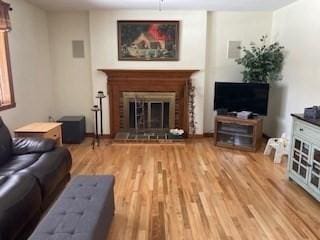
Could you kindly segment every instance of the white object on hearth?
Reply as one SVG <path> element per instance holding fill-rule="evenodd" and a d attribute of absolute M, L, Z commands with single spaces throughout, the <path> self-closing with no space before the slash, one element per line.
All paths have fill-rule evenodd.
<path fill-rule="evenodd" d="M 289 142 L 285 133 L 284 132 L 280 138 L 272 138 L 268 140 L 264 153 L 264 155 L 270 155 L 272 149 L 275 149 L 274 163 L 281 163 L 282 157 L 282 156 L 287 155 L 288 155 L 289 151 Z"/>
<path fill-rule="evenodd" d="M 184 134 L 184 130 L 182 129 L 170 129 L 170 133 L 177 136 L 180 136 Z"/>

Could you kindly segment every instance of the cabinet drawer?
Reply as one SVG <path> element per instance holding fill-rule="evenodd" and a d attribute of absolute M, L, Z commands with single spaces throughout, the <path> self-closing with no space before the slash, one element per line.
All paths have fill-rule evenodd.
<path fill-rule="evenodd" d="M 296 120 L 295 119 L 294 126 L 294 133 L 308 139 L 309 140 L 315 142 L 319 142 L 320 140 L 320 130 L 302 121 Z"/>
<path fill-rule="evenodd" d="M 56 140 L 60 138 L 61 137 L 60 134 L 60 127 L 56 127 L 58 128 L 55 128 L 44 134 L 44 137 L 47 138 Z"/>

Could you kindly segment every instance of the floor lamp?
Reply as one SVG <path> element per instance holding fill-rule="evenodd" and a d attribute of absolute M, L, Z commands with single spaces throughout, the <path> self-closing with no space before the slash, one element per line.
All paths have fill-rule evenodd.
<path fill-rule="evenodd" d="M 94 137 L 92 143 L 92 147 L 94 150 L 95 146 L 96 142 L 99 147 L 100 143 L 100 142 L 98 130 L 98 113 L 100 110 L 98 106 L 99 105 L 94 105 L 91 109 L 92 112 L 93 110 L 95 117 L 95 128 L 94 126 L 95 130 Z"/>
<path fill-rule="evenodd" d="M 106 98 L 106 97 L 103 91 L 98 91 L 97 95 L 96 96 L 97 99 L 99 99 L 99 103 L 100 115 L 100 135 L 103 136 L 103 116 L 102 99 L 105 98 Z"/>

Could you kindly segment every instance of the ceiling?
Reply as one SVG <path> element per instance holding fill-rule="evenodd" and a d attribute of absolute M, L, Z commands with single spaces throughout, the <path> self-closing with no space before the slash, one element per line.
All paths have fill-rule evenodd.
<path fill-rule="evenodd" d="M 228 11 L 263 11 L 274 10 L 282 7 L 296 1 L 297 0 L 163 0 L 163 9 L 196 10 Z M 84 10 L 103 9 L 159 9 L 159 0 L 28 0 L 28 1 L 37 5 L 44 9 L 52 11 Z"/>

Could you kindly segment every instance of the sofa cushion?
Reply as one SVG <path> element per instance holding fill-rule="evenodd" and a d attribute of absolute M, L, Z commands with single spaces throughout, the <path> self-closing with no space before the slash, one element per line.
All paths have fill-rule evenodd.
<path fill-rule="evenodd" d="M 25 227 L 29 222 L 40 217 L 41 195 L 40 189 L 37 183 L 35 178 L 31 176 L 23 174 L 13 174 L 15 175 L 4 177 L 0 177 L 0 239 L 11 240 L 17 239 L 19 234 Z"/>
<path fill-rule="evenodd" d="M 12 149 L 12 141 L 10 133 L 8 129 L 4 123 L 1 117 L 0 118 L 0 166 L 3 164 L 10 158 Z"/>
<path fill-rule="evenodd" d="M 56 145 L 56 141 L 52 139 L 34 138 L 13 138 L 12 154 L 15 155 L 19 155 L 33 153 L 43 153 L 51 151 L 55 148 Z"/>
<path fill-rule="evenodd" d="M 26 155 L 22 155 L 12 156 L 11 159 L 4 164 L 0 167 L 0 175 L 7 176 L 19 171 L 20 171 L 30 166 L 38 160 L 41 155 L 42 154 L 24 154 Z"/>
<path fill-rule="evenodd" d="M 46 198 L 51 192 L 55 190 L 55 188 L 65 177 L 69 173 L 72 164 L 71 155 L 67 148 L 61 147 L 62 148 L 57 148 L 53 151 L 42 154 L 39 159 L 30 166 L 24 169 L 23 172 L 26 172 L 37 178 L 39 183 L 41 187 L 42 193 L 43 198 Z"/>

